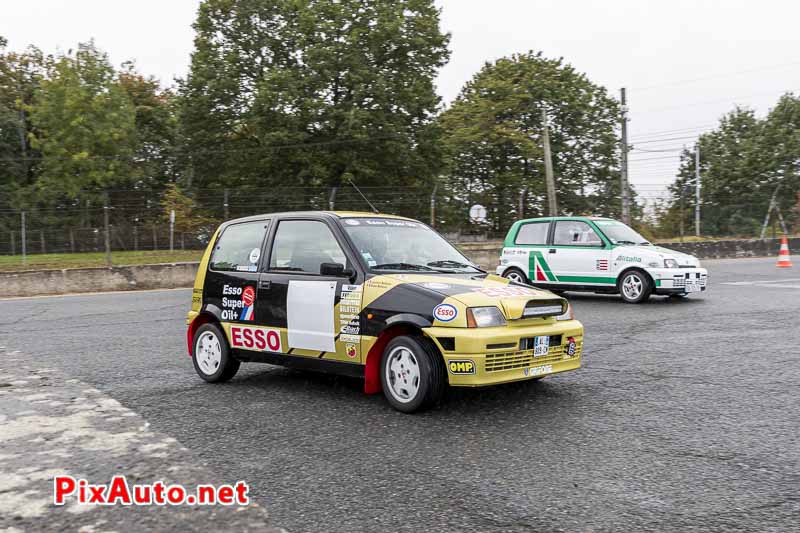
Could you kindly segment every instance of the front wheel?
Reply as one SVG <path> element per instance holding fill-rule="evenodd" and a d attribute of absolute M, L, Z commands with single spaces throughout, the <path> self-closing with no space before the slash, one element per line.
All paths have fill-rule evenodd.
<path fill-rule="evenodd" d="M 399 336 L 389 342 L 384 351 L 381 363 L 381 382 L 385 397 L 394 408 L 402 412 L 410 413 L 427 408 L 437 403 L 442 397 L 446 383 L 445 369 L 443 360 L 429 341 L 421 337 L 411 336 Z"/>
<path fill-rule="evenodd" d="M 642 303 L 648 299 L 652 291 L 652 284 L 649 277 L 644 273 L 638 270 L 634 270 L 625 273 L 619 281 L 618 286 L 619 291 L 622 298 L 626 303 Z"/>
<path fill-rule="evenodd" d="M 223 332 L 217 324 L 208 323 L 202 325 L 195 333 L 193 343 L 193 365 L 198 375 L 207 382 L 225 382 L 235 376 L 240 366 L 240 362 L 232 357 L 227 341 Z"/>

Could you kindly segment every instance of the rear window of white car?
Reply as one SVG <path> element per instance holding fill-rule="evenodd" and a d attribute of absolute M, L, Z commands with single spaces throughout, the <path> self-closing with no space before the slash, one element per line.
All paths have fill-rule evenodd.
<path fill-rule="evenodd" d="M 533 222 L 522 225 L 519 230 L 516 237 L 515 244 L 528 245 L 543 245 L 547 244 L 548 235 L 550 224 L 549 222 Z"/>

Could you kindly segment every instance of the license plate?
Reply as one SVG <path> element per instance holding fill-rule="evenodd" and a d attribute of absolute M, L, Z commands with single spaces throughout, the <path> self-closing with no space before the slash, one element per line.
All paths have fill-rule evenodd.
<path fill-rule="evenodd" d="M 552 373 L 553 370 L 552 365 L 543 365 L 541 366 L 532 367 L 528 369 L 524 369 L 524 375 L 528 377 L 540 376 L 547 374 Z"/>
<path fill-rule="evenodd" d="M 696 280 L 686 280 L 685 285 L 685 289 L 687 293 L 694 292 L 698 292 L 702 289 L 701 288 L 699 284 Z"/>
<path fill-rule="evenodd" d="M 534 357 L 537 357 L 547 355 L 549 348 L 549 336 L 538 336 L 534 338 Z"/>

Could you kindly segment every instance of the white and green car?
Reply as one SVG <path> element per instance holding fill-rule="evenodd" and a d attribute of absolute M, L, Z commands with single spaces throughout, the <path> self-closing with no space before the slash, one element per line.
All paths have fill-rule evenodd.
<path fill-rule="evenodd" d="M 707 283 L 707 270 L 701 267 L 698 259 L 693 256 L 653 245 L 633 229 L 621 222 L 609 218 L 591 217 L 553 217 L 521 220 L 512 225 L 506 237 L 497 273 L 511 280 L 557 291 L 590 291 L 600 293 L 618 293 L 627 303 L 642 303 L 652 294 L 684 297 L 691 293 L 705 291 Z"/>

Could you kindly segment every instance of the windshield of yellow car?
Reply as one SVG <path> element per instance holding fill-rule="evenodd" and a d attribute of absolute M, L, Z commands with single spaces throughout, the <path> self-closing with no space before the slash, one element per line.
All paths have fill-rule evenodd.
<path fill-rule="evenodd" d="M 421 223 L 409 220 L 382 218 L 343 218 L 342 223 L 347 233 L 370 269 L 376 271 L 435 272 L 482 272 L 476 266 L 438 233 Z"/>

